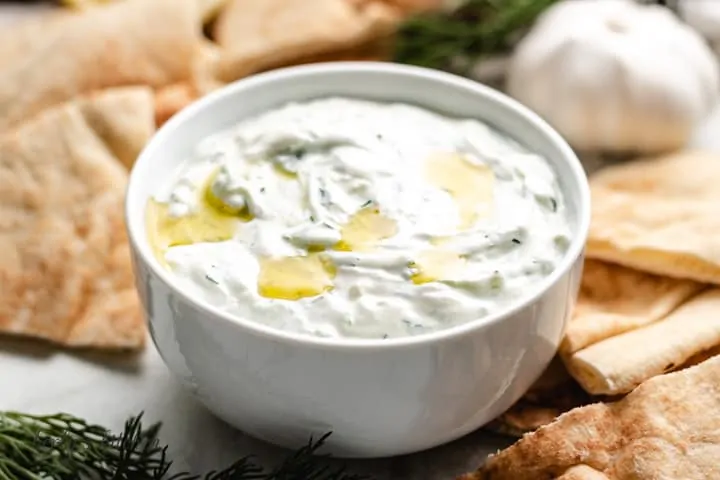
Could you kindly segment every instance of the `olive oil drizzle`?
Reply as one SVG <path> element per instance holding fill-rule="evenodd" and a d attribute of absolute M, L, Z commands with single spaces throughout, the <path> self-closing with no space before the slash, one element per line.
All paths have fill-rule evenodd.
<path fill-rule="evenodd" d="M 492 169 L 485 165 L 472 163 L 463 155 L 455 153 L 443 153 L 430 156 L 425 163 L 425 175 L 430 183 L 450 194 L 456 203 L 458 208 L 460 220 L 459 229 L 465 230 L 471 227 L 480 219 L 490 215 L 493 200 L 494 176 Z"/>
<path fill-rule="evenodd" d="M 247 208 L 238 211 L 231 208 L 213 194 L 212 185 L 218 172 L 213 172 L 200 190 L 196 211 L 186 216 L 172 217 L 167 204 L 150 200 L 147 211 L 147 223 L 150 240 L 156 255 L 164 263 L 164 254 L 169 247 L 204 242 L 219 242 L 232 239 L 240 223 L 251 221 L 252 217 Z M 304 298 L 317 296 L 332 289 L 337 270 L 322 248 L 310 248 L 307 255 L 288 257 L 264 257 L 259 260 L 260 269 L 257 281 L 257 292 L 265 298 L 295 301 Z M 457 203 L 460 216 L 460 228 L 468 228 L 490 208 L 494 177 L 490 168 L 473 164 L 459 154 L 442 154 L 430 157 L 426 163 L 426 174 L 431 183 L 448 192 Z M 341 240 L 332 248 L 337 251 L 368 251 L 383 240 L 398 234 L 397 223 L 383 214 L 378 205 L 368 201 L 355 213 L 341 229 Z M 411 281 L 417 285 L 446 279 L 455 275 L 465 267 L 466 261 L 462 256 L 443 246 L 443 239 L 432 242 L 435 247 L 422 252 L 408 266 L 411 271 Z M 287 179 L 295 179 L 294 174 L 277 168 L 278 174 Z"/>
<path fill-rule="evenodd" d="M 216 175 L 212 174 L 199 191 L 196 209 L 188 215 L 180 216 L 171 215 L 169 205 L 152 199 L 148 202 L 146 217 L 146 225 L 151 246 L 158 260 L 165 264 L 165 253 L 171 247 L 206 242 L 219 242 L 231 239 L 237 230 L 239 223 L 249 221 L 253 218 L 246 209 L 239 211 L 233 211 L 213 195 L 210 187 Z"/>
<path fill-rule="evenodd" d="M 452 250 L 440 248 L 422 251 L 408 266 L 412 273 L 410 278 L 413 283 L 417 285 L 450 279 L 460 273 L 465 267 L 467 262 L 465 258 Z"/>
<path fill-rule="evenodd" d="M 397 223 L 393 220 L 383 215 L 377 205 L 370 203 L 365 205 L 349 219 L 348 223 L 343 226 L 341 230 L 341 240 L 334 248 L 339 251 L 357 251 L 366 250 L 374 246 L 378 242 L 396 235 L 398 231 Z"/>

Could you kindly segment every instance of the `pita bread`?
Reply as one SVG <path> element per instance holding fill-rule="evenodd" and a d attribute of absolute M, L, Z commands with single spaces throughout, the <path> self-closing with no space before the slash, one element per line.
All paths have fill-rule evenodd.
<path fill-rule="evenodd" d="M 201 31 L 195 3 L 191 0 L 127 0 L 89 9 L 80 13 L 65 14 L 62 19 L 52 20 L 52 28 L 42 29 L 25 23 L 24 29 L 36 28 L 33 41 L 26 44 L 17 44 L 15 52 L 5 52 L 0 57 L 12 60 L 0 70 L 0 129 L 5 130 L 26 120 L 49 107 L 60 104 L 82 94 L 111 87 L 130 85 L 144 85 L 159 87 L 189 79 L 192 75 Z"/>
<path fill-rule="evenodd" d="M 611 480 L 606 475 L 586 465 L 579 465 L 570 468 L 563 474 L 556 479 L 558 480 Z"/>
<path fill-rule="evenodd" d="M 691 150 L 678 152 L 657 158 L 649 158 L 626 162 L 603 169 L 592 176 L 591 183 L 594 188 L 644 195 L 652 194 L 667 197 L 687 198 L 688 196 L 696 198 L 701 197 L 720 198 L 720 191 L 717 187 L 720 177 L 720 155 L 714 152 Z"/>
<path fill-rule="evenodd" d="M 563 358 L 569 371 L 585 390 L 592 394 L 609 395 L 620 394 L 628 392 L 647 379 L 674 369 L 686 362 L 695 355 L 720 345 L 720 289 L 711 289 L 700 294 L 690 300 L 659 322 L 605 340 Z"/>
<path fill-rule="evenodd" d="M 176 84 L 161 88 L 155 92 L 155 123 L 159 126 L 163 124 L 178 112 L 199 98 L 199 94 L 191 83 L 186 82 Z"/>
<path fill-rule="evenodd" d="M 399 12 L 383 3 L 374 1 L 361 5 L 355 5 L 345 0 L 264 0 L 260 2 L 253 0 L 231 0 L 218 17 L 212 35 L 224 52 L 217 64 L 217 76 L 220 81 L 229 82 L 260 71 L 296 64 L 298 59 L 322 55 L 337 51 L 350 50 L 391 35 L 400 19 Z"/>
<path fill-rule="evenodd" d="M 45 37 L 57 26 L 62 24 L 64 18 L 73 15 L 64 9 L 53 8 L 50 10 L 33 13 L 30 20 L 26 19 L 20 20 L 13 26 L 9 28 L 5 27 L 0 30 L 0 71 L 10 67 L 17 62 L 22 62 L 27 53 L 42 47 L 46 41 Z"/>
<path fill-rule="evenodd" d="M 149 87 L 135 86 L 137 87 L 120 87 L 99 92 L 95 92 L 77 99 L 78 106 L 87 122 L 116 158 L 129 170 L 142 150 L 155 132 L 156 129 L 153 92 Z"/>
<path fill-rule="evenodd" d="M 307 56 L 298 58 L 289 65 L 298 65 L 314 63 L 345 61 L 390 61 L 393 53 L 393 47 L 390 39 L 382 39 L 366 44 L 360 47 L 330 52 L 324 54 Z"/>
<path fill-rule="evenodd" d="M 619 192 L 595 187 L 593 191 L 592 218 L 586 252 L 588 258 L 598 259 L 655 274 L 716 284 L 720 284 L 720 218 L 717 201 L 695 197 L 677 198 Z"/>
<path fill-rule="evenodd" d="M 570 354 L 600 341 L 660 320 L 691 296 L 697 293 L 703 288 L 702 284 L 687 280 L 681 280 L 658 276 L 595 260 L 586 260 L 583 273 L 579 298 L 573 313 L 573 317 L 567 328 L 560 349 L 563 354 Z"/>
<path fill-rule="evenodd" d="M 222 9 L 228 2 L 228 0 L 196 0 L 203 23 L 207 23 L 216 18 Z"/>
<path fill-rule="evenodd" d="M 720 217 L 717 213 L 717 202 L 720 198 L 720 191 L 715 187 L 720 180 L 720 155 L 699 151 L 689 151 L 652 159 L 645 159 L 609 167 L 595 174 L 591 179 L 593 202 L 593 214 L 587 246 L 587 256 L 661 275 L 720 284 Z"/>
<path fill-rule="evenodd" d="M 101 112 L 101 107 L 111 105 L 110 97 L 122 97 L 125 91 L 97 95 L 88 100 L 73 102 L 48 110 L 0 139 L 0 300 L 0 332 L 41 338 L 69 346 L 132 349 L 143 347 L 145 340 L 145 330 L 134 286 L 123 216 L 123 201 L 128 173 L 110 145 L 105 143 L 106 125 L 94 126 L 93 118 L 108 118 L 112 112 Z M 115 131 L 112 138 L 132 136 Z"/>
<path fill-rule="evenodd" d="M 200 16 L 205 23 L 211 21 L 219 12 L 227 1 L 228 0 L 195 0 Z M 62 0 L 63 3 L 74 8 L 85 8 L 94 7 L 105 4 L 116 0 Z"/>
<path fill-rule="evenodd" d="M 490 431 L 515 437 L 521 437 L 525 434 L 534 431 L 543 426 L 551 423 L 562 414 L 575 408 L 593 403 L 600 399 L 607 400 L 617 400 L 619 396 L 606 397 L 593 396 L 587 393 L 572 377 L 567 371 L 560 357 L 556 357 L 535 385 L 514 405 L 509 410 L 489 424 L 484 428 Z M 680 370 L 694 366 L 720 354 L 720 345 L 694 355 L 674 371 Z"/>
<path fill-rule="evenodd" d="M 607 404 L 599 403 L 575 409 L 559 417 L 555 422 L 527 435 L 510 447 L 492 457 L 475 473 L 459 477 L 465 480 L 535 480 L 543 478 L 556 478 L 584 464 L 587 476 L 578 478 L 591 479 L 589 473 L 603 474 L 609 480 L 661 479 L 703 480 L 720 477 L 720 416 L 713 413 L 720 411 L 720 357 L 715 357 L 694 367 L 648 380 L 619 402 Z"/>

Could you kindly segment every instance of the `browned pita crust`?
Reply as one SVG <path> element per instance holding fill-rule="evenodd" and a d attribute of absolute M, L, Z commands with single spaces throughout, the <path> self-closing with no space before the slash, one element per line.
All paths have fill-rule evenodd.
<path fill-rule="evenodd" d="M 134 87 L 120 87 L 99 92 L 95 92 L 77 99 L 80 108 L 87 122 L 119 161 L 129 170 L 142 150 L 155 132 L 156 126 L 155 119 L 153 91 L 148 87 L 136 86 Z"/>
<path fill-rule="evenodd" d="M 489 458 L 486 464 L 475 473 L 460 477 L 466 480 L 530 480 L 557 478 L 574 467 L 584 465 L 612 480 L 661 479 L 703 480 L 720 477 L 720 416 L 716 414 L 720 409 L 720 357 L 714 357 L 697 366 L 678 372 L 656 377 L 644 383 L 622 400 L 607 404 L 599 403 L 575 409 L 559 417 L 555 422 L 525 436 L 511 447 Z"/>
<path fill-rule="evenodd" d="M 718 200 L 692 196 L 673 198 L 659 195 L 627 193 L 595 187 L 593 194 L 592 220 L 587 245 L 587 257 L 593 258 L 660 275 L 709 283 L 720 284 L 720 216 L 718 212 Z"/>
<path fill-rule="evenodd" d="M 720 345 L 720 289 L 714 288 L 698 294 L 661 320 L 639 329 L 633 330 L 597 343 L 563 358 L 569 371 L 588 392 L 595 394 L 607 394 L 611 395 L 627 393 L 647 379 L 675 369 L 684 364 L 692 357 Z"/>
<path fill-rule="evenodd" d="M 296 64 L 303 58 L 319 56 L 333 52 L 350 50 L 392 35 L 400 18 L 399 13 L 385 4 L 377 1 L 368 2 L 362 5 L 355 5 L 345 0 L 264 0 L 260 2 L 252 0 L 231 0 L 218 17 L 213 32 L 213 36 L 222 49 L 222 55 L 216 66 L 218 80 L 228 82 L 261 71 Z"/>
<path fill-rule="evenodd" d="M 191 83 L 185 82 L 164 87 L 156 91 L 154 100 L 155 104 L 155 123 L 160 126 L 181 110 L 197 99 L 199 95 L 197 91 Z"/>
<path fill-rule="evenodd" d="M 717 206 L 720 201 L 720 190 L 716 187 L 720 181 L 720 154 L 700 151 L 688 151 L 656 158 L 638 160 L 606 168 L 591 177 L 593 204 L 592 220 L 587 245 L 587 256 L 661 275 L 720 284 L 720 217 Z"/>
<path fill-rule="evenodd" d="M 48 110 L 0 139 L 0 299 L 0 332 L 37 337 L 76 347 L 123 348 L 139 348 L 144 345 L 145 331 L 134 286 L 123 216 L 123 201 L 128 172 L 104 140 L 105 126 L 94 127 L 93 118 L 107 118 L 99 107 L 110 103 L 107 97 L 99 95 L 92 99 L 68 104 Z M 127 92 L 108 92 L 108 95 L 121 95 Z"/>
<path fill-rule="evenodd" d="M 111 87 L 127 85 L 144 85 L 159 87 L 189 79 L 192 75 L 200 34 L 200 23 L 194 0 L 126 0 L 78 13 L 67 14 L 61 19 L 53 22 L 51 28 L 37 28 L 30 43 L 14 45 L 15 51 L 0 54 L 0 59 L 11 59 L 0 70 L 0 131 L 16 125 L 47 108 L 69 100 L 80 94 Z M 26 24 L 23 28 L 33 30 L 32 24 Z"/>
<path fill-rule="evenodd" d="M 571 321 L 568 326 L 560 350 L 566 355 L 608 338 L 646 325 L 659 320 L 664 317 L 684 301 L 700 291 L 705 285 L 696 282 L 663 277 L 595 260 L 586 260 L 582 277 L 580 294 Z"/>
<path fill-rule="evenodd" d="M 66 9 L 53 8 L 49 10 L 38 12 L 37 15 L 33 14 L 30 20 L 24 19 L 20 20 L 11 28 L 3 27 L 0 31 L 0 71 L 10 67 L 17 63 L 22 62 L 28 53 L 42 47 L 46 42 L 46 36 L 57 26 L 61 25 L 64 18 L 71 15 Z"/>
<path fill-rule="evenodd" d="M 205 23 L 209 22 L 214 19 L 218 15 L 228 2 L 228 0 L 196 0 L 198 5 L 200 14 L 203 21 Z"/>
<path fill-rule="evenodd" d="M 213 19 L 219 12 L 227 1 L 228 0 L 195 0 L 200 15 L 203 21 L 207 22 Z M 65 5 L 73 8 L 82 9 L 96 7 L 116 0 L 60 0 Z"/>
<path fill-rule="evenodd" d="M 383 38 L 360 47 L 330 52 L 323 54 L 300 57 L 291 63 L 291 65 L 297 65 L 315 63 L 341 61 L 389 61 L 392 57 L 392 41 L 388 38 Z"/>
<path fill-rule="evenodd" d="M 720 154 L 713 152 L 694 150 L 673 153 L 656 158 L 645 158 L 614 165 L 601 170 L 592 176 L 591 183 L 593 187 L 616 191 L 646 195 L 651 194 L 666 197 L 711 197 L 720 198 L 720 190 L 717 185 L 720 180 Z"/>
<path fill-rule="evenodd" d="M 556 479 L 558 480 L 611 480 L 606 475 L 586 465 L 579 465 L 570 468 L 563 474 Z"/>

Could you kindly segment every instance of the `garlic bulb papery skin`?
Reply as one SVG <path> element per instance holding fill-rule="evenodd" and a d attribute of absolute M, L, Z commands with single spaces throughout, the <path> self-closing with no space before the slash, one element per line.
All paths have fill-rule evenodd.
<path fill-rule="evenodd" d="M 536 112 L 557 129 L 575 149 L 579 151 L 653 153 L 680 148 L 688 142 L 696 127 L 715 109 L 720 93 L 720 68 L 710 48 L 701 36 L 666 8 L 635 3 L 631 0 L 567 0 L 554 5 L 542 14 L 529 33 L 520 41 L 509 62 L 506 90 L 509 94 Z"/>
<path fill-rule="evenodd" d="M 708 40 L 716 54 L 720 52 L 720 2 L 716 0 L 679 0 L 677 7 L 680 15 L 688 24 Z"/>

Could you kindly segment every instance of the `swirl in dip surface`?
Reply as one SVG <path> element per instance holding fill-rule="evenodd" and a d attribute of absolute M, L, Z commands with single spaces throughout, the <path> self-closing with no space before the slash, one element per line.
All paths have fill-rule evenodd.
<path fill-rule="evenodd" d="M 421 334 L 472 321 L 507 307 L 552 272 L 570 244 L 565 202 L 554 172 L 547 161 L 478 120 L 450 118 L 407 104 L 384 104 L 346 98 L 327 98 L 281 106 L 204 140 L 150 202 L 147 211 L 148 235 L 157 255 L 186 291 L 236 316 L 287 331 L 318 336 L 380 339 Z"/>

